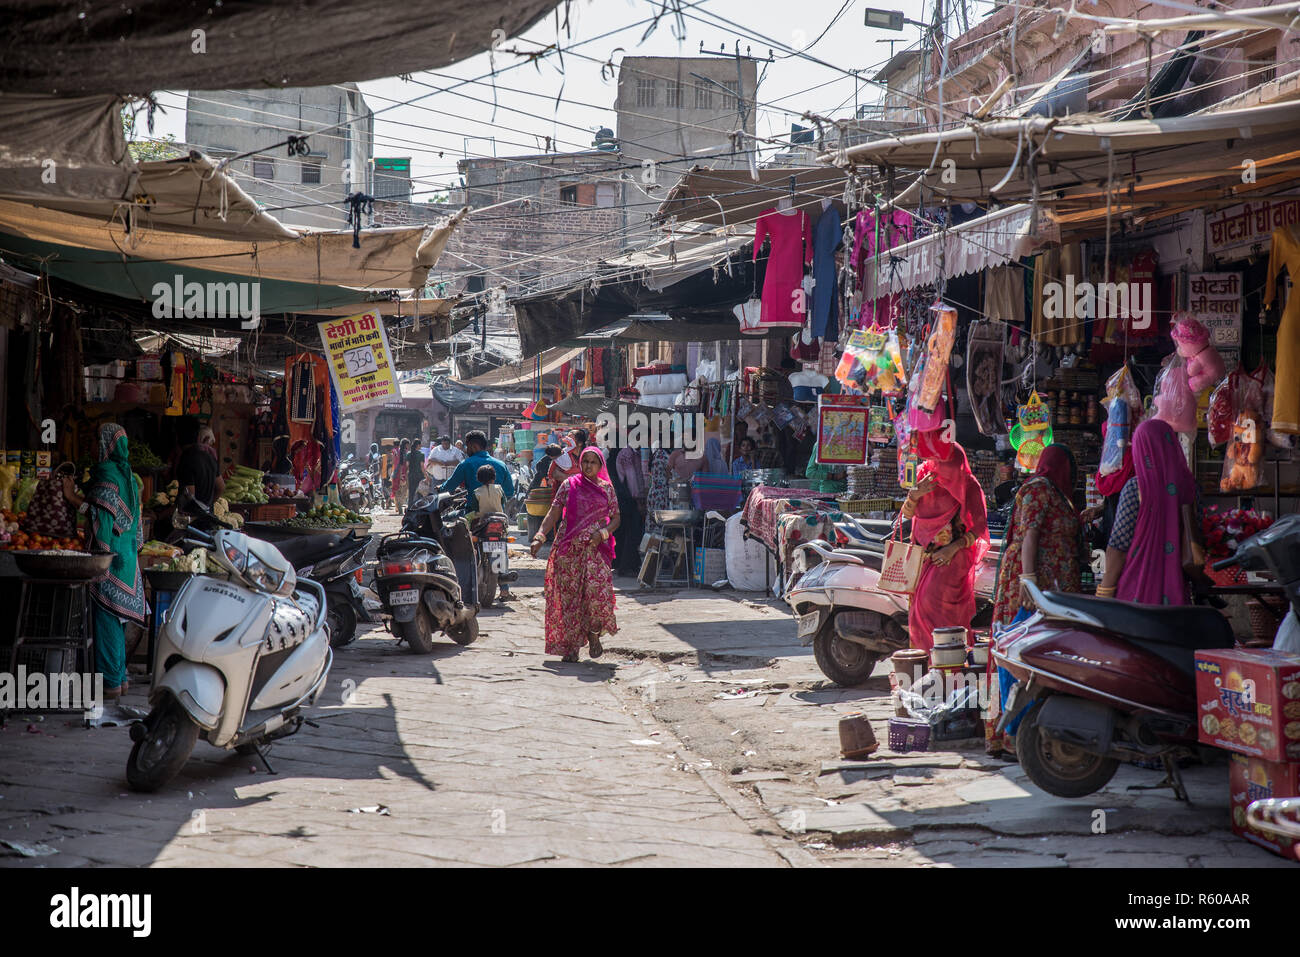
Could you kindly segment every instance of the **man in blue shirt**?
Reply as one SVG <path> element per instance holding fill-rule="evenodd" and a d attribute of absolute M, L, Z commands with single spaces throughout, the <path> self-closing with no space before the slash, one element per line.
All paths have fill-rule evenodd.
<path fill-rule="evenodd" d="M 464 439 L 468 455 L 457 467 L 448 480 L 439 487 L 442 492 L 453 492 L 463 485 L 470 501 L 480 484 L 477 478 L 477 469 L 485 464 L 493 466 L 497 476 L 497 482 L 502 486 L 505 498 L 511 498 L 515 493 L 513 480 L 505 463 L 489 454 L 487 450 L 488 442 L 486 435 L 481 431 L 475 430 L 466 434 Z"/>

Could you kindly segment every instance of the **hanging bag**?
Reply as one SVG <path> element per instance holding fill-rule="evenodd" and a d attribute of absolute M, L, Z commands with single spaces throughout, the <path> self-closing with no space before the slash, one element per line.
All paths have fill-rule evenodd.
<path fill-rule="evenodd" d="M 901 525 L 901 519 L 894 524 L 893 535 L 885 542 L 885 552 L 877 585 L 878 590 L 901 594 L 910 594 L 914 592 L 920 576 L 925 550 L 923 546 L 904 541 L 899 536 Z"/>

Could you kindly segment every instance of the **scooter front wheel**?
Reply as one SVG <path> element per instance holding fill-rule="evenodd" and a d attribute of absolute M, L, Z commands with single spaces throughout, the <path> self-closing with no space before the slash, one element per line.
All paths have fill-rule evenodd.
<path fill-rule="evenodd" d="M 357 617 L 346 597 L 337 595 L 327 595 L 327 620 L 331 646 L 335 648 L 343 647 L 355 640 L 357 629 Z"/>
<path fill-rule="evenodd" d="M 144 738 L 135 743 L 128 759 L 127 780 L 132 790 L 143 792 L 156 791 L 171 780 L 187 762 L 199 737 L 200 729 L 175 701 L 168 701 L 145 722 L 146 732 Z"/>
<path fill-rule="evenodd" d="M 1041 732 L 1038 719 L 1042 708 L 1035 708 L 1022 722 L 1016 733 L 1016 745 L 1017 759 L 1031 781 L 1043 790 L 1056 796 L 1068 798 L 1082 797 L 1094 793 L 1106 785 L 1116 772 L 1119 762 L 1055 740 L 1048 737 Z"/>

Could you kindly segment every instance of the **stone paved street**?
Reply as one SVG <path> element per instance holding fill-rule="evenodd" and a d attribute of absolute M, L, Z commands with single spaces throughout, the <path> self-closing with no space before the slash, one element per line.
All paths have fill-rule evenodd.
<path fill-rule="evenodd" d="M 876 754 L 867 762 L 838 762 L 837 722 L 844 713 L 867 711 L 882 739 L 890 702 L 883 670 L 863 689 L 840 689 L 822 678 L 782 604 L 757 596 L 703 591 L 641 592 L 630 579 L 618 579 L 620 631 L 600 661 L 566 665 L 542 654 L 541 564 L 514 554 L 521 600 L 483 613 L 481 639 L 465 649 L 440 638 L 433 656 L 414 656 L 379 627 L 339 652 L 312 727 L 272 748 L 273 776 L 256 761 L 199 744 L 190 763 L 170 787 L 150 797 L 127 792 L 123 772 L 130 743 L 124 724 L 87 731 L 62 716 L 12 720 L 0 736 L 0 856 L 2 865 L 362 865 L 1053 866 L 1292 866 L 1230 835 L 1224 765 L 1189 770 L 1192 806 L 1180 806 L 1168 791 L 1127 791 L 1129 783 L 1153 783 L 1159 775 L 1128 768 L 1099 796 L 1070 802 L 1047 797 L 1026 781 L 1017 765 L 986 759 L 980 747 L 915 755 Z M 134 685 L 127 703 L 144 706 L 143 685 Z"/>

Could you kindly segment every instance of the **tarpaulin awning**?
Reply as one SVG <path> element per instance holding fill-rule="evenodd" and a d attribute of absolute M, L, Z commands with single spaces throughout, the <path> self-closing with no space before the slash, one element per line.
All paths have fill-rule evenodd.
<path fill-rule="evenodd" d="M 408 74 L 449 65 L 493 47 L 501 38 L 521 34 L 557 6 L 558 0 L 368 0 L 297 0 L 293 3 L 212 3 L 202 0 L 133 0 L 129 5 L 85 3 L 81 0 L 50 0 L 35 5 L 27 0 L 0 0 L 0 20 L 9 23 L 0 46 L 0 89 L 66 95 L 93 93 L 128 93 L 144 95 L 160 89 L 237 89 L 321 86 Z"/>
<path fill-rule="evenodd" d="M 820 211 L 822 199 L 840 200 L 845 186 L 845 174 L 831 166 L 804 168 L 765 168 L 758 171 L 759 179 L 756 183 L 748 170 L 693 168 L 672 188 L 655 213 L 660 222 L 672 217 L 682 222 L 690 221 L 720 226 L 755 222 L 766 209 L 773 207 L 782 199 L 790 200 L 793 208 L 804 209 L 815 215 Z"/>
<path fill-rule="evenodd" d="M 206 289 L 212 284 L 228 289 L 232 284 L 250 300 L 255 287 L 260 314 L 311 312 L 318 308 L 357 303 L 364 300 L 365 291 L 347 287 L 261 278 L 252 280 L 246 275 L 193 268 L 184 263 L 155 262 L 103 251 L 36 241 L 0 231 L 0 255 L 33 271 L 61 279 L 80 287 L 152 306 L 159 297 L 155 290 L 160 284 L 174 290 L 179 280 L 183 291 L 190 283 L 198 283 Z M 216 328 L 239 328 L 239 320 L 211 318 Z"/>
<path fill-rule="evenodd" d="M 642 320 L 626 319 L 586 334 L 573 340 L 569 344 L 584 342 L 594 345 L 600 340 L 619 343 L 644 342 L 707 342 L 734 341 L 744 339 L 789 338 L 790 329 L 770 330 L 762 336 L 741 333 L 738 321 L 733 317 L 719 320 L 697 319 Z"/>
<path fill-rule="evenodd" d="M 650 421 L 656 421 L 659 416 L 674 414 L 669 410 L 630 402 L 614 397 L 572 395 L 548 406 L 550 410 L 588 420 L 594 420 L 603 413 L 609 413 L 618 416 L 621 407 L 628 414 L 637 413 L 644 416 L 654 416 Z"/>
<path fill-rule="evenodd" d="M 1059 230 L 1049 222 L 1034 222 L 1033 207 L 1028 204 L 1018 204 L 887 250 L 876 260 L 875 295 L 883 295 L 890 291 L 899 291 L 1004 264 L 1036 251 L 1048 242 L 1059 242 Z"/>
<path fill-rule="evenodd" d="M 0 198 L 30 203 L 45 209 L 90 216 L 105 221 L 117 219 L 133 228 L 179 231 L 214 237 L 237 237 L 244 240 L 289 239 L 299 235 L 263 211 L 232 179 L 197 151 L 175 159 L 136 163 L 130 155 L 123 136 L 118 96 L 58 97 L 4 93 L 0 97 Z"/>
<path fill-rule="evenodd" d="M 1295 148 L 1295 130 L 1300 124 L 1300 103 L 1293 102 L 1180 117 L 1097 122 L 1088 116 L 1059 118 L 1040 117 L 968 123 L 961 128 L 882 138 L 820 157 L 825 162 L 841 165 L 925 170 L 920 181 L 937 195 L 956 200 L 1024 201 L 1036 196 L 1039 206 L 1084 210 L 1106 207 L 1105 188 L 1110 181 L 1113 204 L 1158 205 L 1178 198 L 1189 182 L 1241 184 L 1245 148 L 1251 159 L 1283 155 Z"/>
<path fill-rule="evenodd" d="M 391 227 L 361 231 L 360 248 L 354 250 L 352 230 L 311 232 L 251 241 L 240 238 L 216 238 L 155 229 L 146 217 L 137 218 L 130 232 L 107 203 L 83 203 L 102 207 L 97 214 L 66 212 L 28 203 L 0 200 L 0 230 L 40 242 L 125 254 L 141 260 L 178 262 L 189 268 L 200 268 L 252 277 L 370 289 L 421 289 L 464 211 L 435 226 Z"/>
<path fill-rule="evenodd" d="M 630 273 L 638 277 L 651 291 L 660 291 L 691 276 L 723 264 L 731 257 L 749 253 L 752 248 L 752 237 L 742 237 L 729 226 L 726 230 L 686 231 L 669 237 L 643 249 L 628 253 L 605 261 L 604 265 L 620 274 Z"/>
<path fill-rule="evenodd" d="M 531 385 L 536 375 L 536 366 L 533 358 L 519 363 L 503 366 L 490 372 L 462 381 L 465 386 L 486 388 L 490 387 L 499 388 L 527 385 Z M 560 348 L 551 350 L 542 355 L 541 374 L 544 376 L 558 371 L 564 364 L 573 360 L 583 352 L 584 348 Z"/>

